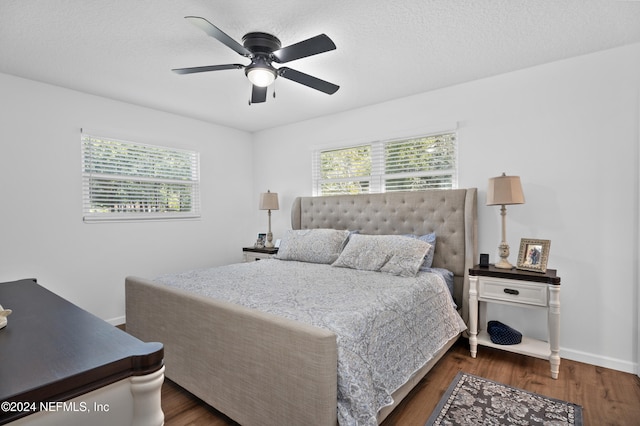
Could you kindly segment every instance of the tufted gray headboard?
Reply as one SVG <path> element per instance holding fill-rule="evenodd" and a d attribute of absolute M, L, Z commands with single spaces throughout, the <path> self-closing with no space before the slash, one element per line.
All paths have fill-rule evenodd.
<path fill-rule="evenodd" d="M 468 317 L 467 298 L 469 284 L 467 272 L 477 258 L 477 188 L 449 190 L 431 190 L 407 192 L 392 192 L 388 193 L 310 197 L 299 197 L 294 200 L 291 215 L 292 229 L 326 228 L 356 230 L 363 234 L 407 234 L 424 235 L 432 232 L 436 232 L 436 245 L 433 266 L 447 269 L 453 272 L 455 277 L 454 298 L 458 306 L 462 308 L 462 315 L 466 322 Z"/>

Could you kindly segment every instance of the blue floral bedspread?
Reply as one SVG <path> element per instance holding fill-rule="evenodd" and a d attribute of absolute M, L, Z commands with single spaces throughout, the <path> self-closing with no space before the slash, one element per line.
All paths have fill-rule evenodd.
<path fill-rule="evenodd" d="M 328 329 L 337 334 L 338 356 L 338 418 L 340 425 L 376 425 L 377 412 L 383 407 L 394 403 L 391 394 L 408 380 L 415 372 L 432 359 L 434 354 L 449 340 L 467 328 L 454 308 L 451 296 L 441 275 L 433 273 L 421 272 L 415 277 L 400 277 L 380 272 L 363 271 L 326 265 L 273 259 L 247 263 L 235 264 L 162 276 L 154 280 L 160 283 Z"/>

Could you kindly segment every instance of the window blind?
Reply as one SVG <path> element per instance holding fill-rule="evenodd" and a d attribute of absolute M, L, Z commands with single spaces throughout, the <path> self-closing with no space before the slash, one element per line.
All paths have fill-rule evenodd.
<path fill-rule="evenodd" d="M 455 185 L 456 165 L 455 135 L 452 133 L 440 135 L 423 137 L 385 143 L 385 163 L 384 183 L 385 191 L 402 191 L 432 189 L 453 188 Z"/>
<path fill-rule="evenodd" d="M 313 153 L 312 168 L 314 195 L 352 194 L 374 192 L 409 191 L 413 190 L 453 188 L 457 187 L 457 158 L 455 133 L 446 133 L 399 140 L 380 141 L 369 144 L 328 150 L 318 150 Z"/>
<path fill-rule="evenodd" d="M 199 179 L 199 156 L 197 152 L 141 144 L 81 134 L 83 185 L 83 217 L 85 221 L 184 218 L 200 217 Z"/>
<path fill-rule="evenodd" d="M 320 152 L 314 156 L 314 160 L 312 163 L 313 173 L 316 177 L 316 184 L 320 193 L 325 195 L 367 193 L 370 187 L 372 165 L 371 150 L 370 145 L 352 147 Z"/>

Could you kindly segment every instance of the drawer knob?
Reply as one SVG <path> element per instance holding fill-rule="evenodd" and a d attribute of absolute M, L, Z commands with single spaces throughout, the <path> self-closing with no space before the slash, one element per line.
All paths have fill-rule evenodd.
<path fill-rule="evenodd" d="M 505 293 L 513 295 L 519 295 L 519 291 L 514 289 L 505 288 L 504 291 Z"/>

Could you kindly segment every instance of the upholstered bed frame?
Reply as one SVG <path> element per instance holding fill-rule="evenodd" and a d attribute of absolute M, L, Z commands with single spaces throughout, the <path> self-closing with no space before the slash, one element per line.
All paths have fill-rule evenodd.
<path fill-rule="evenodd" d="M 246 425 L 308 424 L 334 426 L 337 421 L 337 357 L 336 336 L 330 331 L 214 299 L 203 297 L 136 277 L 127 277 L 126 282 L 126 330 L 144 341 L 159 341 L 164 344 L 166 376 L 241 424 Z M 423 235 L 435 231 L 437 238 L 433 265 L 454 271 L 454 297 L 466 322 L 467 316 L 468 270 L 477 256 L 477 190 L 465 189 L 322 197 L 303 197 L 295 199 L 291 212 L 293 229 L 326 228 L 356 230 L 364 234 L 408 234 Z M 422 369 L 404 386 L 394 393 L 395 404 L 380 411 L 378 419 L 383 420 L 453 344 L 454 338 Z"/>

